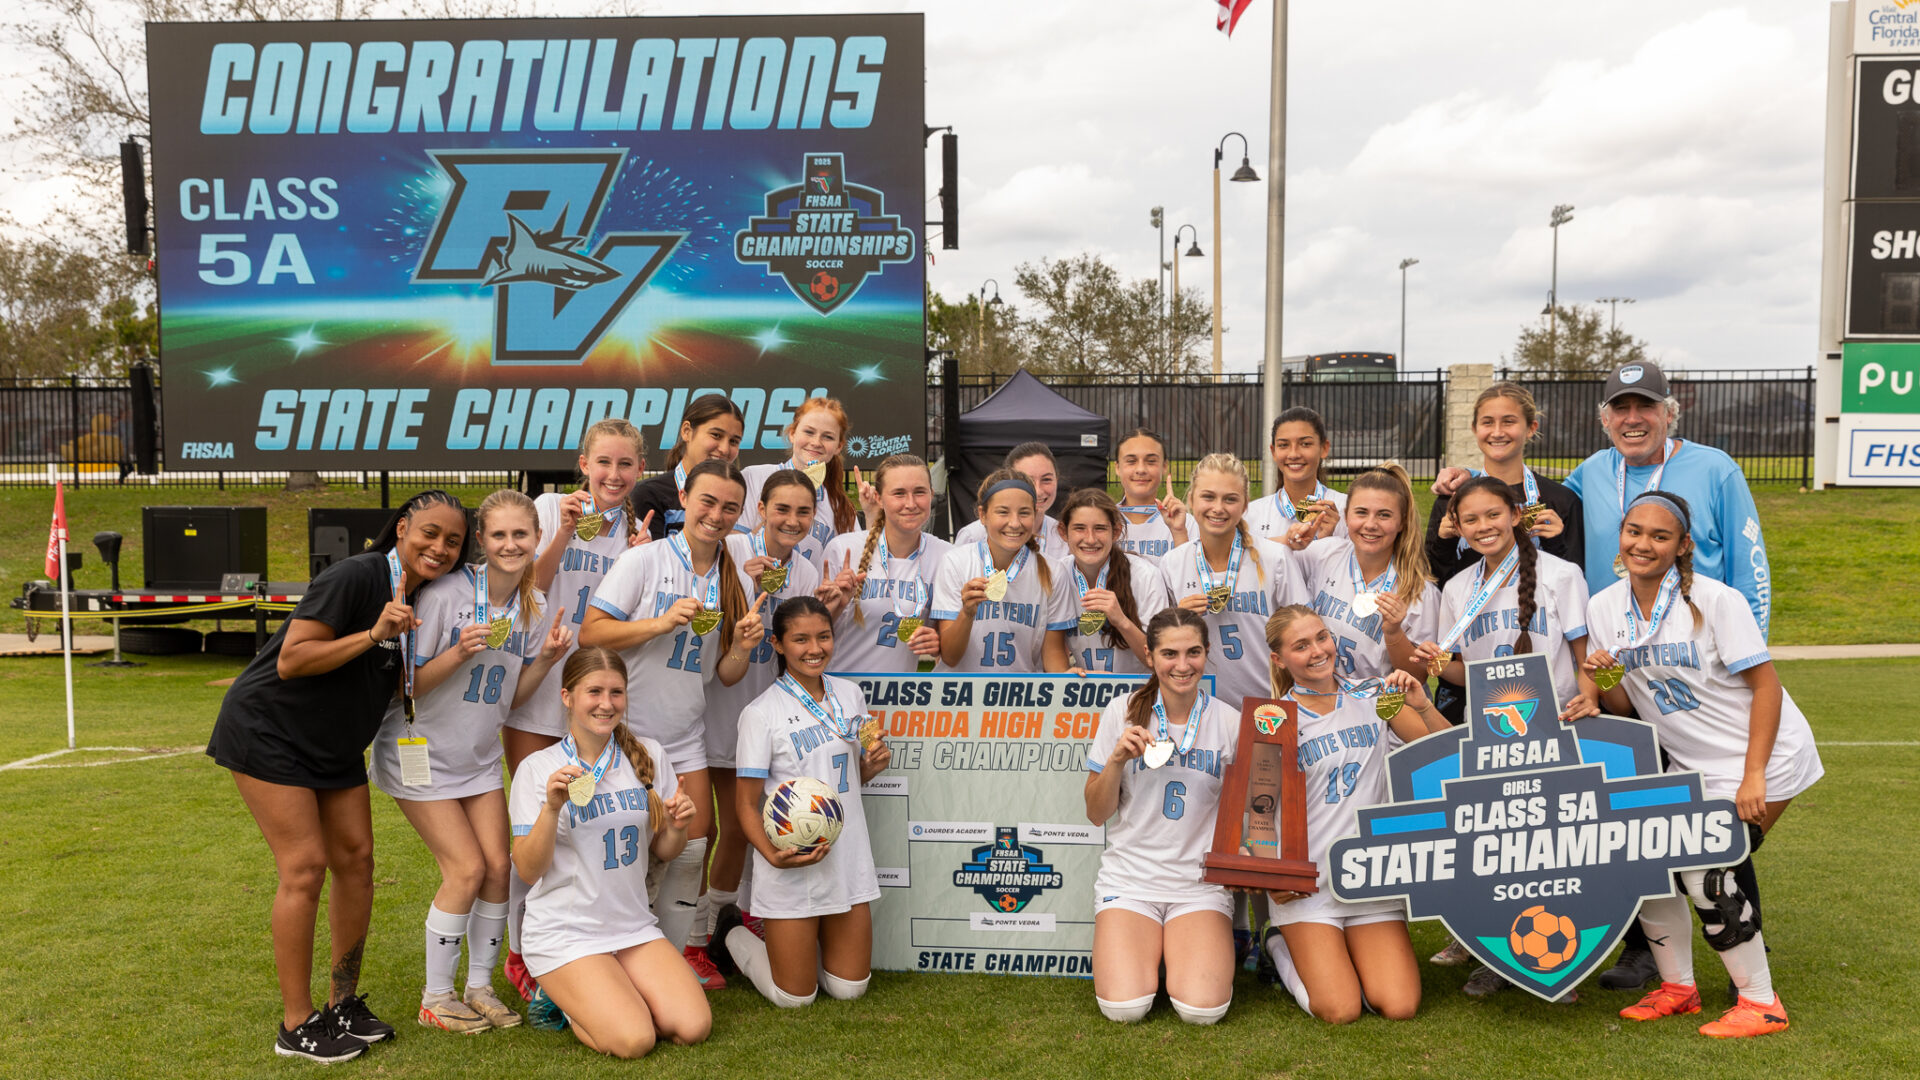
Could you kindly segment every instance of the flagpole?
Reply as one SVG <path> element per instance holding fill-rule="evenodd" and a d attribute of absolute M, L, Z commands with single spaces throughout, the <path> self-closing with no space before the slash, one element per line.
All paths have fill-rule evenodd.
<path fill-rule="evenodd" d="M 1285 134 L 1287 83 L 1287 0 L 1274 0 L 1267 204 L 1267 252 L 1265 340 L 1262 391 L 1262 439 L 1267 439 L 1283 406 L 1281 350 L 1282 346 L 1282 307 L 1284 275 L 1285 163 Z M 1279 477 L 1270 453 L 1262 453 L 1262 488 L 1269 493 L 1279 490 Z"/>
<path fill-rule="evenodd" d="M 75 749 L 75 714 L 74 703 L 72 627 L 69 608 L 71 582 L 67 559 L 67 540 L 63 529 L 59 541 L 61 601 L 62 605 L 62 628 L 66 712 L 67 750 Z"/>

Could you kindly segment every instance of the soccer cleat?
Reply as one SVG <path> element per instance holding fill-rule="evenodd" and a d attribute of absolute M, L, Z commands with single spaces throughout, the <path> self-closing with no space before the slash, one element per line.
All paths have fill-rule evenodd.
<path fill-rule="evenodd" d="M 537 987 L 537 983 L 526 967 L 522 956 L 516 951 L 508 950 L 503 972 L 510 983 L 523 1000 L 530 1002 Z"/>
<path fill-rule="evenodd" d="M 1637 1021 L 1646 1021 L 1674 1015 L 1699 1013 L 1701 1009 L 1701 998 L 1696 985 L 1662 982 L 1659 986 L 1641 998 L 1639 1002 L 1620 1011 L 1620 1017 Z"/>
<path fill-rule="evenodd" d="M 1491 968 L 1483 965 L 1474 971 L 1462 988 L 1467 996 L 1475 998 L 1485 998 L 1506 988 L 1507 980 Z"/>
<path fill-rule="evenodd" d="M 527 1014 L 527 1023 L 537 1030 L 556 1031 L 564 1031 L 569 1025 L 569 1021 L 565 1014 L 543 989 L 536 987 L 533 997 L 528 1001 Z"/>
<path fill-rule="evenodd" d="M 766 936 L 763 919 L 743 911 L 741 915 L 742 924 L 752 933 L 764 941 Z"/>
<path fill-rule="evenodd" d="M 1474 959 L 1472 953 L 1462 944 L 1456 940 L 1450 940 L 1446 947 L 1431 956 L 1428 962 L 1440 966 L 1458 966 L 1466 964 Z"/>
<path fill-rule="evenodd" d="M 329 1007 L 329 1011 L 340 1029 L 350 1036 L 370 1044 L 393 1038 L 396 1030 L 370 1012 L 363 995 L 353 994 Z"/>
<path fill-rule="evenodd" d="M 303 1058 L 325 1064 L 337 1063 L 355 1058 L 366 1052 L 367 1044 L 340 1030 L 330 1013 L 315 1011 L 308 1019 L 291 1031 L 279 1026 L 274 1050 L 278 1056 Z"/>
<path fill-rule="evenodd" d="M 1701 1034 L 1717 1038 L 1738 1038 L 1762 1035 L 1786 1030 L 1789 1025 L 1783 1003 L 1776 994 L 1776 1002 L 1764 1005 L 1739 996 L 1735 1005 L 1719 1018 L 1700 1027 Z"/>
<path fill-rule="evenodd" d="M 1603 988 L 1615 990 L 1640 990 L 1659 979 L 1658 965 L 1649 949 L 1624 949 L 1614 964 L 1599 975 L 1598 980 Z"/>
<path fill-rule="evenodd" d="M 472 1034 L 491 1029 L 491 1025 L 485 1017 L 470 1007 L 450 991 L 425 997 L 418 1012 L 418 1023 L 423 1026 L 436 1027 L 449 1032 L 461 1034 Z"/>
<path fill-rule="evenodd" d="M 683 951 L 683 955 L 696 976 L 703 990 L 710 992 L 721 990 L 726 987 L 726 980 L 711 958 L 707 947 L 688 945 Z"/>
<path fill-rule="evenodd" d="M 493 1028 L 508 1028 L 518 1026 L 523 1022 L 521 1016 L 501 1002 L 490 985 L 468 986 L 463 999 L 467 1006 L 485 1019 Z"/>
<path fill-rule="evenodd" d="M 727 944 L 727 936 L 734 927 L 744 925 L 744 919 L 739 907 L 728 903 L 714 913 L 714 923 L 707 954 L 708 962 L 714 967 L 716 976 L 721 977 L 738 972 L 739 968 Z"/>

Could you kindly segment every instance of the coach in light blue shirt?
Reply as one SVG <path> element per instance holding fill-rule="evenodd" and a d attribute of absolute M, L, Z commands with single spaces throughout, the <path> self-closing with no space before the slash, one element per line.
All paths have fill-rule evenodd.
<path fill-rule="evenodd" d="M 1599 420 L 1614 446 L 1585 459 L 1563 482 L 1581 498 L 1585 530 L 1585 570 L 1590 592 L 1596 595 L 1618 579 L 1614 568 L 1624 504 L 1643 491 L 1655 488 L 1683 496 L 1692 510 L 1695 573 L 1723 582 L 1744 595 L 1764 636 L 1770 632 L 1771 586 L 1770 571 L 1757 510 L 1742 469 L 1722 450 L 1669 435 L 1681 411 L 1662 371 L 1653 363 L 1641 362 L 1621 366 L 1609 376 L 1599 408 Z"/>

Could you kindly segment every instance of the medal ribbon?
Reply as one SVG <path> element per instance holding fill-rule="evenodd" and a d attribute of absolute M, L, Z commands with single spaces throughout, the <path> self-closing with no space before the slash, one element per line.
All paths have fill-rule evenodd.
<path fill-rule="evenodd" d="M 1031 550 L 1023 545 L 1018 551 L 1006 572 L 1009 589 L 1024 569 L 1030 557 Z M 995 569 L 986 542 L 981 540 L 977 548 L 984 573 L 990 575 Z"/>
<path fill-rule="evenodd" d="M 1390 561 L 1385 572 L 1370 582 L 1364 580 L 1357 559 L 1357 554 L 1350 549 L 1350 573 L 1356 596 L 1363 592 L 1384 592 L 1393 590 L 1397 583 L 1397 573 Z"/>
<path fill-rule="evenodd" d="M 586 506 L 582 513 L 582 517 L 590 516 L 597 512 L 601 513 L 604 525 L 609 531 L 619 523 L 622 507 L 618 506 L 608 509 L 603 512 L 597 510 L 597 504 L 588 488 L 581 490 L 586 499 Z"/>
<path fill-rule="evenodd" d="M 749 535 L 750 544 L 753 552 L 756 556 L 765 556 L 771 558 L 767 551 L 765 537 L 766 526 L 763 525 L 761 529 L 752 531 Z M 787 560 L 773 559 L 777 568 L 786 569 L 790 566 L 795 553 L 791 549 Z M 776 593 L 785 591 L 785 582 L 780 589 Z"/>
<path fill-rule="evenodd" d="M 842 705 L 823 679 L 823 691 L 827 699 L 828 709 L 822 709 L 819 703 L 797 683 L 790 672 L 781 676 L 777 684 L 805 707 L 809 714 L 838 733 L 844 741 L 858 742 L 858 725 L 845 716 Z"/>
<path fill-rule="evenodd" d="M 1291 521 L 1298 521 L 1298 515 L 1294 505 L 1283 485 L 1281 490 L 1274 496 L 1277 508 L 1284 517 Z M 1325 501 L 1330 493 L 1323 483 L 1316 480 L 1315 489 L 1311 498 L 1317 502 Z"/>
<path fill-rule="evenodd" d="M 1227 586 L 1231 588 L 1237 581 L 1237 574 L 1243 552 L 1243 540 L 1237 527 L 1233 535 L 1229 558 L 1229 564 L 1225 572 Z M 1196 571 L 1203 585 L 1203 591 L 1209 592 L 1216 587 L 1211 570 L 1205 557 L 1204 544 L 1195 544 L 1195 559 Z"/>
<path fill-rule="evenodd" d="M 1157 504 L 1148 504 L 1139 506 L 1130 506 L 1122 505 L 1117 508 L 1126 515 L 1143 514 L 1148 515 L 1145 522 L 1140 524 L 1150 523 L 1161 518 L 1161 511 Z"/>
<path fill-rule="evenodd" d="M 1360 699 L 1370 698 L 1376 696 L 1386 688 L 1383 680 L 1378 678 L 1369 678 L 1364 680 L 1343 682 L 1336 680 L 1341 692 L 1347 695 Z"/>
<path fill-rule="evenodd" d="M 474 584 L 474 618 L 476 625 L 489 625 L 492 621 L 492 607 L 487 586 L 487 567 L 485 563 L 480 563 L 477 570 L 473 569 L 469 571 Z M 517 588 L 506 605 L 506 617 L 511 619 L 517 611 L 519 593 Z"/>
<path fill-rule="evenodd" d="M 571 762 L 590 772 L 597 788 L 604 775 L 618 759 L 618 750 L 617 741 L 610 738 L 596 761 L 591 767 L 578 756 L 576 744 L 570 733 L 562 740 L 561 748 Z"/>
<path fill-rule="evenodd" d="M 397 637 L 402 653 L 404 676 L 404 694 L 409 699 L 413 698 L 415 669 L 411 627 L 402 630 Z M 390 575 L 390 588 L 398 593 L 402 580 L 402 570 L 397 550 L 389 550 L 386 554 Z"/>
<path fill-rule="evenodd" d="M 720 586 L 718 573 L 719 561 L 717 553 L 707 572 L 703 576 L 693 570 L 690 547 L 683 532 L 672 534 L 669 538 L 670 546 L 689 574 L 695 575 L 705 586 L 702 602 L 703 608 L 719 609 L 720 603 L 719 598 Z"/>
<path fill-rule="evenodd" d="M 1084 607 L 1084 595 L 1090 589 L 1086 578 L 1079 569 L 1077 562 L 1072 562 L 1072 570 L 1077 591 L 1077 595 L 1082 601 Z M 1107 582 L 1111 565 L 1110 561 L 1101 567 L 1094 587 L 1104 589 Z"/>
<path fill-rule="evenodd" d="M 1461 617 L 1439 644 L 1443 652 L 1451 651 L 1452 647 L 1485 606 L 1517 564 L 1518 558 L 1518 544 L 1511 547 L 1492 575 L 1486 576 L 1486 562 L 1484 557 L 1477 566 L 1474 592 Z"/>
<path fill-rule="evenodd" d="M 1677 568 L 1670 566 L 1663 578 L 1645 630 L 1641 631 L 1637 602 L 1628 589 L 1629 647 L 1636 648 L 1651 640 L 1657 632 L 1673 601 L 1679 595 L 1679 576 Z"/>
<path fill-rule="evenodd" d="M 1209 699 L 1205 691 L 1197 692 L 1188 716 L 1183 734 L 1177 748 L 1177 755 L 1183 758 L 1190 752 L 1196 740 L 1201 716 Z M 1171 741 L 1168 718 L 1162 700 L 1157 694 L 1152 714 L 1156 717 L 1158 741 Z"/>
<path fill-rule="evenodd" d="M 918 559 L 926 547 L 927 537 L 923 530 L 913 553 L 903 558 L 913 564 L 910 568 L 914 572 L 906 579 L 893 579 L 890 570 L 891 554 L 884 531 L 876 545 L 879 555 L 881 577 L 899 581 L 902 586 L 911 582 L 913 602 L 912 614 L 919 614 L 925 606 L 921 601 L 922 582 L 918 570 Z M 899 593 L 905 592 L 905 588 L 896 588 L 896 596 L 890 600 L 890 609 L 896 614 L 900 614 L 898 603 Z"/>
<path fill-rule="evenodd" d="M 1669 437 L 1665 443 L 1662 461 L 1656 468 L 1645 490 L 1657 490 L 1665 469 L 1676 454 L 1675 441 Z M 1625 457 L 1616 450 L 1615 454 L 1620 458 L 1616 472 L 1617 488 L 1621 513 L 1623 518 L 1627 508 L 1627 494 L 1626 490 L 1627 464 Z"/>

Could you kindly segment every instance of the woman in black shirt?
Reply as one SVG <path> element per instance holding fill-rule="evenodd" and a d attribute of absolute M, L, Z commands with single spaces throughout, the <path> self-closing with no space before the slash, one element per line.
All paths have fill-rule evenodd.
<path fill-rule="evenodd" d="M 685 489 L 687 470 L 714 457 L 731 463 L 737 459 L 744 433 L 744 414 L 739 406 L 724 394 L 712 393 L 695 398 L 686 408 L 676 442 L 667 456 L 665 470 L 634 487 L 630 502 L 636 521 L 647 520 L 651 539 L 660 540 L 683 529 L 685 513 L 678 494 Z"/>
<path fill-rule="evenodd" d="M 332 564 L 312 581 L 296 609 L 236 681 L 224 699 L 206 753 L 229 770 L 274 855 L 279 881 L 273 905 L 272 932 L 284 1013 L 275 1052 L 322 1061 L 346 1060 L 394 1032 L 372 1014 L 356 990 L 372 902 L 372 829 L 364 754 L 378 730 L 387 704 L 432 649 L 413 642 L 411 597 L 421 586 L 458 566 L 469 530 L 466 508 L 444 491 L 424 491 L 405 502 L 372 550 Z M 329 913 L 332 946 L 331 997 L 326 1011 L 314 1009 L 310 986 L 314 932 L 320 890 L 331 870 Z"/>

